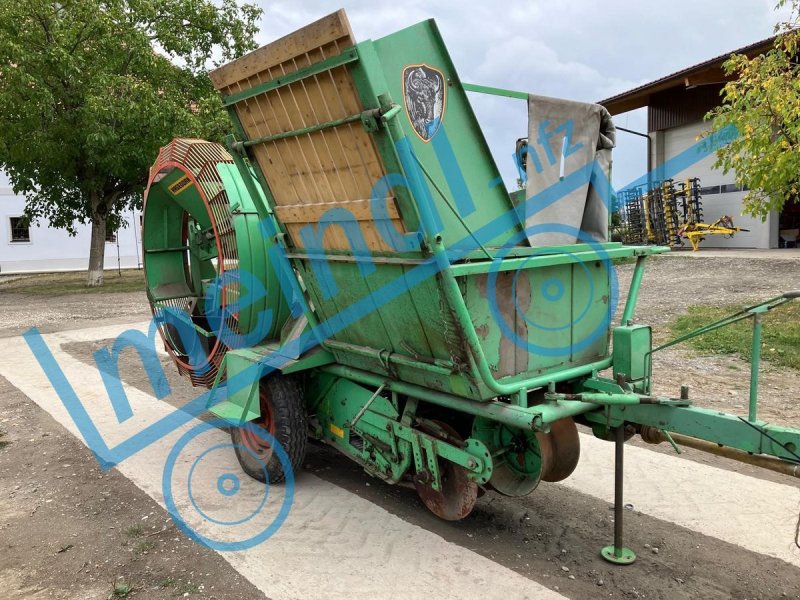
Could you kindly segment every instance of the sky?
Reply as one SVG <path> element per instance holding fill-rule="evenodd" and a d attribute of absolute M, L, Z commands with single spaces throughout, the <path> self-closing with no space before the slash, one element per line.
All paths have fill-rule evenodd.
<path fill-rule="evenodd" d="M 265 10 L 257 40 L 261 46 L 344 6 L 357 41 L 378 38 L 428 18 L 435 18 L 462 81 L 590 102 L 601 100 L 697 63 L 771 36 L 775 23 L 787 13 L 774 11 L 775 0 L 673 0 L 669 3 L 638 0 L 538 0 L 495 2 L 469 0 L 430 2 L 407 0 L 400 2 L 377 2 L 373 0 L 303 0 L 281 1 L 254 0 Z M 512 158 L 516 139 L 527 135 L 527 110 L 524 101 L 470 93 L 470 100 L 508 187 L 515 189 L 516 170 Z M 646 139 L 619 131 L 614 157 L 613 182 L 617 189 L 644 174 L 646 167 Z M 615 116 L 616 125 L 646 133 L 646 109 Z"/>
<path fill-rule="evenodd" d="M 401 3 L 370 0 L 246 0 L 260 5 L 264 10 L 256 42 L 264 45 L 344 6 L 357 40 L 375 39 L 428 18 L 435 18 L 462 81 L 475 83 L 588 102 L 597 101 L 772 35 L 775 23 L 785 17 L 788 10 L 774 11 L 775 0 L 672 0 L 668 3 L 639 0 L 538 0 L 495 2 L 468 0 L 431 2 L 405 0 Z M 508 188 L 515 189 L 516 171 L 512 157 L 516 139 L 527 135 L 527 113 L 524 101 L 470 93 L 470 100 Z M 619 131 L 614 155 L 613 184 L 618 189 L 644 174 L 646 167 L 646 139 Z M 616 125 L 646 133 L 646 109 L 642 109 L 614 117 Z M 10 185 L 0 171 L 0 188 Z"/>

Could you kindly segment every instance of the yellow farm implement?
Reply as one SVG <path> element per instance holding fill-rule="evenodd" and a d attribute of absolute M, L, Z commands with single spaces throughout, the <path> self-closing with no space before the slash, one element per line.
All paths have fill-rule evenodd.
<path fill-rule="evenodd" d="M 687 223 L 679 229 L 679 235 L 688 239 L 694 252 L 700 249 L 700 244 L 706 235 L 725 235 L 732 238 L 736 233 L 750 231 L 734 225 L 732 217 L 726 215 L 720 218 L 711 224 L 703 223 Z"/>

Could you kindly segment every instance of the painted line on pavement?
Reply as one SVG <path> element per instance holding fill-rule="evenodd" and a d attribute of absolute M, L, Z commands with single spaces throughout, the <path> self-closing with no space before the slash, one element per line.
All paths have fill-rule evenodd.
<path fill-rule="evenodd" d="M 298 473 L 292 511 L 278 532 L 266 542 L 244 552 L 225 552 L 220 554 L 239 572 L 273 600 L 318 597 L 351 599 L 382 597 L 394 593 L 406 598 L 499 598 L 559 599 L 563 596 L 491 560 L 407 522 L 359 496 L 308 473 Z M 123 385 L 135 415 L 120 426 L 117 421 L 98 372 L 61 349 L 62 344 L 115 338 L 121 331 L 136 327 L 146 332 L 146 322 L 46 334 L 42 336 L 107 443 L 112 446 L 173 410 L 172 406 L 128 385 Z M 203 519 L 194 509 L 186 491 L 179 491 L 198 455 L 216 445 L 230 443 L 229 435 L 220 430 L 211 430 L 189 444 L 177 459 L 172 478 L 176 504 L 184 519 L 201 534 L 218 539 L 239 539 L 258 533 L 276 513 L 282 496 L 281 486 L 270 486 L 266 508 L 255 518 L 236 526 L 218 525 Z M 23 338 L 8 338 L 0 362 L 0 374 L 79 438 L 77 429 Z M 220 503 L 216 485 L 220 475 L 241 472 L 232 450 L 226 452 L 211 452 L 192 479 L 192 494 L 204 510 L 231 522 L 240 519 L 243 505 L 255 505 L 264 494 L 264 486 L 243 475 L 235 503 Z M 199 422 L 195 420 L 122 462 L 117 469 L 163 507 L 162 475 L 166 458 L 178 438 Z"/>

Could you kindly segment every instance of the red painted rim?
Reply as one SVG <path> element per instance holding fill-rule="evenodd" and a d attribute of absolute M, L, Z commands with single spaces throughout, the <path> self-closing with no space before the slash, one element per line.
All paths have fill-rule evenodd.
<path fill-rule="evenodd" d="M 265 461 L 269 460 L 272 454 L 272 448 L 270 444 L 257 433 L 259 432 L 253 431 L 252 426 L 266 430 L 273 438 L 275 434 L 275 423 L 272 408 L 267 393 L 262 387 L 260 394 L 260 402 L 261 414 L 260 418 L 255 420 L 250 423 L 251 427 L 244 427 L 240 428 L 241 438 L 243 444 L 260 458 Z"/>

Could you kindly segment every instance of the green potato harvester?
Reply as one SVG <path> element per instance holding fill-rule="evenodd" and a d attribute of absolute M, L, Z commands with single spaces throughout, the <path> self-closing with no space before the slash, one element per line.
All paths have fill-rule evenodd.
<path fill-rule="evenodd" d="M 242 469 L 257 479 L 281 482 L 285 468 L 273 450 L 273 441 L 281 444 L 293 469 L 301 468 L 308 438 L 329 444 L 390 485 L 410 481 L 429 510 L 448 521 L 467 517 L 481 493 L 527 496 L 542 481 L 561 481 L 571 474 L 580 460 L 579 424 L 617 445 L 615 544 L 603 549 L 604 558 L 621 564 L 636 558 L 622 543 L 622 453 L 624 441 L 635 434 L 652 443 L 677 442 L 798 475 L 800 432 L 757 419 L 758 369 L 762 315 L 799 295 L 793 292 L 746 309 L 684 338 L 748 318 L 754 323 L 750 410 L 746 418 L 693 406 L 687 388 L 676 385 L 676 398 L 652 395 L 652 330 L 633 319 L 647 257 L 667 248 L 626 246 L 608 239 L 610 153 L 615 129 L 600 106 L 562 101 L 461 82 L 434 21 L 426 21 L 373 41 L 356 42 L 341 10 L 211 72 L 236 132 L 224 144 L 178 138 L 163 148 L 149 174 L 143 222 L 147 294 L 166 347 L 180 372 L 195 385 L 214 390 L 210 411 L 228 422 Z M 528 133 L 515 152 L 522 190 L 507 192 L 467 97 L 469 91 L 528 102 Z M 628 292 L 620 294 L 613 261 L 632 257 L 636 262 Z"/>

